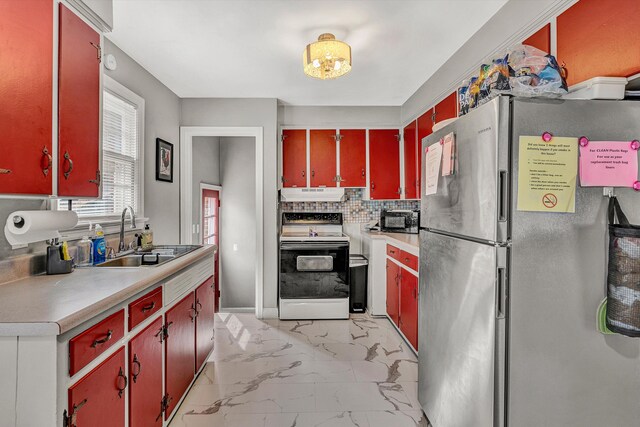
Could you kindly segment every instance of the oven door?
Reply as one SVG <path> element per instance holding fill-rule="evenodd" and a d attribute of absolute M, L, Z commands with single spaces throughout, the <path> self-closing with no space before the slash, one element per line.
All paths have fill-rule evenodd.
<path fill-rule="evenodd" d="M 280 286 L 279 291 L 281 299 L 322 299 L 349 298 L 349 244 L 345 242 L 282 242 L 281 247 L 280 276 Z"/>

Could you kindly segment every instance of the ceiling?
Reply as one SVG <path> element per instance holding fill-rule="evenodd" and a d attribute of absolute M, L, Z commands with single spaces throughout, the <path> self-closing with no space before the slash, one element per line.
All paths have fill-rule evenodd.
<path fill-rule="evenodd" d="M 256 97 L 278 98 L 287 105 L 329 105 L 396 106 L 402 104 L 450 57 L 505 4 L 507 0 L 189 0 L 114 0 L 114 31 L 107 36 L 122 49 L 180 97 Z M 331 32 L 352 46 L 353 71 L 337 80 L 320 81 L 307 77 L 302 70 L 302 51 L 323 32 Z"/>

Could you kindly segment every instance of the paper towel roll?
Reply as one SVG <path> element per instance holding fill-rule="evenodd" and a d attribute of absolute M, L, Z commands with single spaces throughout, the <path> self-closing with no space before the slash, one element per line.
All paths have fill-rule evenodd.
<path fill-rule="evenodd" d="M 61 237 L 58 231 L 72 228 L 76 226 L 78 222 L 78 217 L 76 213 L 72 211 L 58 211 L 38 210 L 36 211 L 16 211 L 9 215 L 7 219 L 4 231 L 8 242 L 14 246 Z"/>

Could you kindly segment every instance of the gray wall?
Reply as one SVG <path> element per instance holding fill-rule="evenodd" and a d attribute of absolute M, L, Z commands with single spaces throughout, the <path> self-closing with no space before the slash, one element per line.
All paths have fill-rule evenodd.
<path fill-rule="evenodd" d="M 144 215 L 149 218 L 151 226 L 154 231 L 154 243 L 161 244 L 179 244 L 179 168 L 180 164 L 179 151 L 180 98 L 131 58 L 110 41 L 105 39 L 104 54 L 114 54 L 118 65 L 115 71 L 105 70 L 105 74 L 111 77 L 146 100 L 145 105 L 144 185 Z M 174 183 L 155 181 L 155 156 L 156 138 L 160 138 L 174 144 Z"/>
<path fill-rule="evenodd" d="M 220 185 L 220 141 L 218 137 L 193 137 L 193 144 L 192 184 L 192 218 L 193 224 L 200 224 L 200 184 L 203 183 L 216 185 Z M 197 237 L 200 242 L 202 227 L 200 227 L 200 232 Z"/>
<path fill-rule="evenodd" d="M 400 126 L 400 107 L 385 107 L 367 106 L 363 107 L 353 106 L 330 107 L 322 106 L 299 106 L 281 105 L 279 108 L 278 120 L 280 125 L 291 126 L 308 126 L 331 127 L 351 127 L 356 128 L 361 127 L 384 126 Z"/>
<path fill-rule="evenodd" d="M 255 181 L 255 138 L 232 137 L 222 137 L 220 141 L 220 174 L 223 190 L 221 200 L 220 225 L 220 263 L 222 308 L 236 308 L 255 307 L 256 232 L 255 203 L 256 190 Z"/>
<path fill-rule="evenodd" d="M 263 307 L 270 309 L 277 308 L 277 198 L 277 175 L 278 153 L 277 135 L 278 107 L 276 99 L 210 99 L 188 98 L 182 100 L 182 109 L 181 126 L 221 126 L 262 127 L 264 144 L 263 149 L 264 156 L 263 165 L 263 206 L 264 262 L 264 298 Z M 268 315 L 276 313 L 272 311 Z"/>

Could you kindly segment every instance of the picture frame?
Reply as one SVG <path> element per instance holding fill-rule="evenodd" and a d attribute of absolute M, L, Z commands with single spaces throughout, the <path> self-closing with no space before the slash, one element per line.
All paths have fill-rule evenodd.
<path fill-rule="evenodd" d="M 173 144 L 160 138 L 156 138 L 156 180 L 173 183 L 173 175 L 174 157 Z"/>

